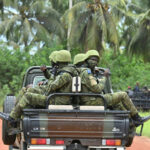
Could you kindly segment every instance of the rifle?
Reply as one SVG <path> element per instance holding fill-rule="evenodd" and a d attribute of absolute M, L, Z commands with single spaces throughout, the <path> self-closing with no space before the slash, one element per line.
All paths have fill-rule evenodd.
<path fill-rule="evenodd" d="M 0 118 L 1 120 L 5 120 L 8 121 L 9 119 L 9 114 L 1 112 L 0 113 Z"/>

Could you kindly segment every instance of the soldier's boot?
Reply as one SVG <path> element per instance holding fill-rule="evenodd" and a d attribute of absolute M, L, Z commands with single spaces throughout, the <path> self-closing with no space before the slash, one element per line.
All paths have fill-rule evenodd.
<path fill-rule="evenodd" d="M 0 119 L 8 121 L 8 127 L 7 131 L 8 129 L 8 134 L 11 135 L 13 135 L 21 132 L 19 128 L 17 128 L 17 125 L 19 120 L 17 120 L 13 118 L 8 114 L 6 113 L 0 112 Z"/>
<path fill-rule="evenodd" d="M 141 125 L 145 122 L 149 120 L 150 120 L 150 116 L 142 117 L 138 115 L 140 114 L 137 114 L 132 117 L 132 118 L 134 121 L 135 126 L 137 127 Z"/>
<path fill-rule="evenodd" d="M 21 133 L 21 131 L 19 127 L 18 126 L 18 121 L 20 121 L 13 118 L 10 116 L 9 115 L 8 122 L 8 135 L 14 135 L 20 133 Z"/>

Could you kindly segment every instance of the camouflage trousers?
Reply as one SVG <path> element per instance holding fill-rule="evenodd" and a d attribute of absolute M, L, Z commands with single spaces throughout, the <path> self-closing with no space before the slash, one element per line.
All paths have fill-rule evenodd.
<path fill-rule="evenodd" d="M 46 104 L 47 96 L 46 96 L 42 94 L 33 93 L 33 88 L 32 90 L 30 89 L 29 91 L 25 92 L 22 96 L 22 98 L 18 101 L 13 109 L 10 114 L 11 117 L 15 119 L 20 118 L 23 112 L 23 109 L 28 108 L 32 108 L 36 107 L 41 108 L 41 107 L 43 108 L 44 107 L 45 109 Z M 61 105 L 69 105 L 70 103 L 70 97 L 66 96 L 58 96 L 56 97 L 51 99 L 50 104 Z"/>
<path fill-rule="evenodd" d="M 40 94 L 44 94 L 45 88 L 44 86 L 40 87 L 41 86 L 39 86 L 32 88 L 33 87 L 28 88 L 24 87 L 20 90 L 18 96 L 16 98 L 16 102 L 15 104 L 16 106 L 19 101 L 23 96 L 26 92 L 35 93 Z"/>
<path fill-rule="evenodd" d="M 126 92 L 115 92 L 117 93 L 113 93 L 105 94 L 103 95 L 106 100 L 106 101 L 108 105 L 108 107 L 110 107 L 120 110 L 126 110 L 130 111 L 130 115 L 133 116 L 138 113 L 138 112 L 134 105 L 129 97 Z M 88 96 L 86 102 L 85 100 L 83 101 L 82 102 L 83 105 L 104 105 L 104 104 L 101 98 L 91 97 L 90 99 Z"/>
<path fill-rule="evenodd" d="M 11 117 L 15 119 L 20 118 L 23 112 L 24 107 L 25 108 L 37 106 L 42 107 L 46 106 L 45 105 L 46 99 L 47 97 L 43 95 L 35 93 L 27 92 L 25 94 L 24 93 L 22 97 L 18 102 L 13 109 L 10 114 L 10 118 Z"/>

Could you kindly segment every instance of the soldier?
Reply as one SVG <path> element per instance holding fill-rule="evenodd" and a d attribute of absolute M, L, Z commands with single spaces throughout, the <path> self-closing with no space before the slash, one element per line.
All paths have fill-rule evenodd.
<path fill-rule="evenodd" d="M 86 58 L 86 63 L 89 69 L 85 70 L 82 71 L 80 75 L 81 76 L 82 86 L 82 92 L 89 93 L 89 92 L 94 93 L 100 93 L 103 91 L 105 84 L 106 79 L 108 75 L 108 74 L 107 70 L 104 74 L 106 76 L 102 79 L 101 79 L 94 77 L 95 68 L 98 64 L 100 56 L 99 57 L 99 53 L 95 50 L 91 50 L 86 53 L 87 57 Z M 103 95 L 106 100 L 108 104 L 108 106 L 110 106 L 114 107 L 116 104 L 121 103 L 125 109 L 130 111 L 131 118 L 135 121 L 135 126 L 137 126 L 143 123 L 146 119 L 147 118 L 144 118 L 140 117 L 137 110 L 129 97 L 126 92 L 118 92 L 114 93 L 106 94 Z M 82 97 L 82 103 L 88 105 L 103 105 L 103 102 L 101 98 L 95 97 Z"/>
<path fill-rule="evenodd" d="M 48 95 L 54 92 L 71 92 L 72 78 L 73 75 L 76 75 L 77 72 L 75 71 L 73 67 L 67 67 L 68 63 L 71 62 L 71 53 L 66 50 L 61 50 L 57 53 L 56 60 L 58 63 L 59 68 L 60 68 L 55 79 L 54 80 L 49 82 L 46 89 L 45 95 L 28 92 L 25 93 L 21 99 L 13 109 L 10 114 L 9 119 L 10 125 L 11 123 L 13 124 L 17 118 L 20 118 L 22 114 L 22 110 L 28 106 L 28 105 L 37 106 L 35 105 L 45 106 L 45 103 Z M 55 97 L 52 101 L 53 103 L 53 100 L 55 104 L 70 104 L 70 97 L 68 96 L 61 96 L 59 97 Z"/>
<path fill-rule="evenodd" d="M 42 66 L 40 69 L 43 71 L 45 77 L 50 80 L 53 80 L 53 76 L 57 76 L 56 75 L 58 68 L 58 66 L 56 60 L 57 51 L 53 51 L 50 55 L 49 58 L 52 66 L 52 70 L 50 73 L 47 69 L 47 68 Z M 40 85 L 36 87 L 34 87 L 33 89 L 32 84 L 28 85 L 27 87 L 23 87 L 19 92 L 18 96 L 16 97 L 16 101 L 15 106 L 21 98 L 27 91 L 33 93 L 44 94 L 45 89 L 45 85 L 40 86 L 42 85 Z M 46 68 L 45 70 L 43 69 Z"/>

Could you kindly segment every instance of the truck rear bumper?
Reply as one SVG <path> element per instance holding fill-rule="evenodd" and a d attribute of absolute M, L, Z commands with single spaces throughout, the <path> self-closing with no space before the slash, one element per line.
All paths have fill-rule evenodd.
<path fill-rule="evenodd" d="M 66 146 L 43 146 L 39 145 L 41 146 L 36 145 L 34 146 L 29 146 L 27 150 L 66 150 Z M 90 146 L 89 145 L 88 150 L 92 149 L 93 150 L 93 149 L 96 150 L 106 149 L 109 150 L 107 149 L 116 150 L 125 150 L 125 148 L 123 147 L 109 147 L 111 146 L 108 147 L 104 146 L 106 147 L 100 146 L 101 147 L 97 146 L 99 147 L 95 146 Z"/>
<path fill-rule="evenodd" d="M 110 150 L 108 149 L 113 150 L 125 150 L 125 147 L 120 147 L 108 146 L 110 147 L 106 146 L 97 146 L 99 147 L 95 146 L 89 146 L 88 149 L 89 150 L 91 149 L 94 150 L 92 149 L 97 150 L 105 149 Z"/>
<path fill-rule="evenodd" d="M 66 146 L 46 146 L 48 145 L 44 146 L 45 145 L 41 146 L 42 145 L 38 146 L 40 145 L 36 145 L 32 146 L 29 146 L 27 150 L 65 150 L 66 148 Z"/>

